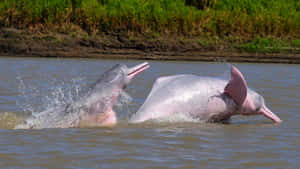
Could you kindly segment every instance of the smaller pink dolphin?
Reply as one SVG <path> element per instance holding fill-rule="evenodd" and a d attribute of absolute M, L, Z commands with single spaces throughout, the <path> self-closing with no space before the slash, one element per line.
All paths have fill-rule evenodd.
<path fill-rule="evenodd" d="M 275 122 L 281 122 L 280 118 L 270 111 L 265 105 L 263 97 L 251 89 L 248 88 L 245 80 L 241 72 L 236 67 L 232 66 L 231 69 L 231 77 L 229 81 L 223 80 L 218 78 L 204 77 L 193 75 L 177 75 L 158 78 L 154 84 L 150 93 L 145 102 L 137 112 L 129 121 L 133 123 L 138 123 L 153 119 L 165 119 L 178 114 L 190 117 L 195 120 L 207 122 L 225 122 L 229 120 L 232 115 L 263 115 Z"/>
<path fill-rule="evenodd" d="M 133 78 L 145 70 L 149 68 L 149 64 L 145 62 L 129 69 L 126 65 L 121 64 L 117 64 L 105 72 L 103 74 L 93 85 L 86 89 L 78 99 L 73 102 L 50 109 L 44 111 L 25 119 L 23 123 L 16 126 L 15 129 L 30 129 L 53 128 L 87 127 L 112 126 L 117 123 L 117 117 L 115 112 L 113 109 L 114 106 L 118 101 L 121 95 L 124 90 L 130 83 Z"/>

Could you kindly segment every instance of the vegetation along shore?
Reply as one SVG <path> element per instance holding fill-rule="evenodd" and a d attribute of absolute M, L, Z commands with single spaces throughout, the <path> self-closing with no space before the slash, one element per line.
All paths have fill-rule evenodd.
<path fill-rule="evenodd" d="M 74 57 L 126 58 L 143 59 L 192 60 L 204 60 L 211 61 L 216 60 L 256 62 L 300 63 L 300 0 L 271 0 L 267 1 L 253 0 L 30 0 L 1 0 L 0 5 L 0 55 Z"/>

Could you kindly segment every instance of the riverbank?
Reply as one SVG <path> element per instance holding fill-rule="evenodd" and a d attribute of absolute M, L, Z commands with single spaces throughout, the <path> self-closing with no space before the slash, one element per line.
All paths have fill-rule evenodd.
<path fill-rule="evenodd" d="M 281 45 L 268 46 L 269 42 L 265 47 L 263 41 L 268 41 L 267 38 L 256 39 L 256 41 L 244 42 L 220 39 L 205 39 L 197 37 L 157 36 L 137 36 L 123 33 L 90 35 L 83 31 L 75 34 L 71 34 L 48 32 L 38 32 L 26 30 L 22 30 L 11 28 L 2 28 L 0 31 L 0 56 L 7 56 L 44 57 L 71 57 L 92 58 L 115 59 L 143 59 L 166 60 L 210 61 L 245 62 L 274 63 L 291 63 L 300 64 L 300 47 L 293 45 L 293 41 L 287 41 L 283 44 L 283 40 L 271 40 Z"/>
<path fill-rule="evenodd" d="M 288 63 L 299 63 L 300 43 L 300 0 L 276 0 L 272 1 L 248 0 L 54 0 L 50 1 L 40 0 L 31 1 L 21 0 L 5 0 L 0 2 L 0 55 L 9 55 L 37 56 L 52 57 L 84 57 L 113 58 L 150 59 L 179 60 L 193 60 L 212 61 L 217 60 L 226 61 Z"/>

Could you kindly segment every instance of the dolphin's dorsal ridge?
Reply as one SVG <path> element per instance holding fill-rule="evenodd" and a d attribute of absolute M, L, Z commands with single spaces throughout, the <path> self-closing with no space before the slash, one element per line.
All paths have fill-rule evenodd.
<path fill-rule="evenodd" d="M 170 81 L 171 80 L 177 77 L 175 76 L 163 76 L 165 77 L 160 77 L 155 81 L 150 94 L 154 92 L 159 88 L 164 87 L 164 85 Z"/>
<path fill-rule="evenodd" d="M 244 102 L 247 96 L 247 86 L 246 81 L 243 75 L 242 74 L 236 67 L 232 66 L 231 69 L 231 75 L 230 80 L 226 86 L 224 90 L 224 93 L 230 96 L 238 105 L 242 105 Z"/>

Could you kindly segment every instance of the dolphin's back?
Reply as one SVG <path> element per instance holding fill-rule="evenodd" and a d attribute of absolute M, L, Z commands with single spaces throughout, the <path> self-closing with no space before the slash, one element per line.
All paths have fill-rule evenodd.
<path fill-rule="evenodd" d="M 195 117 L 199 117 L 206 113 L 208 104 L 210 100 L 220 96 L 224 89 L 228 81 L 218 78 L 204 77 L 193 75 L 176 75 L 174 76 L 169 76 L 160 78 L 156 80 L 150 93 L 145 102 L 134 116 L 132 117 L 131 122 L 139 122 L 144 121 L 150 119 L 154 119 L 162 117 L 167 117 L 175 113 L 182 113 L 190 115 Z M 217 101 L 223 101 L 221 99 Z"/>

